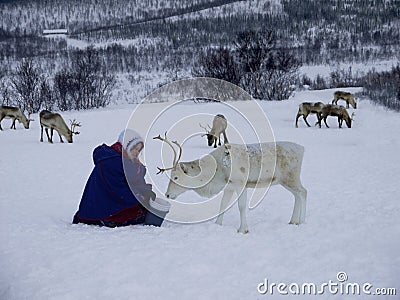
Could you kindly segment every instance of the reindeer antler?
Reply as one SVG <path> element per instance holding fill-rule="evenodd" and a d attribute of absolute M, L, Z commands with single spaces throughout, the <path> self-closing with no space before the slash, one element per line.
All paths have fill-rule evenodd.
<path fill-rule="evenodd" d="M 207 132 L 204 134 L 202 134 L 202 137 L 208 134 L 209 134 L 210 130 L 212 129 L 208 123 L 207 125 L 209 129 L 208 129 L 200 123 L 199 122 L 199 126 L 205 130 Z"/>
<path fill-rule="evenodd" d="M 174 165 L 174 167 L 177 165 L 180 160 L 182 153 L 182 148 L 180 144 L 176 141 L 173 141 L 171 142 L 178 146 L 179 150 L 179 153 L 178 158 Z"/>
<path fill-rule="evenodd" d="M 77 135 L 78 134 L 81 132 L 75 132 L 74 129 L 75 131 L 75 127 L 80 127 L 82 126 L 81 123 L 76 121 L 76 119 L 72 120 L 70 120 L 71 126 L 71 131 L 72 133 Z"/>
<path fill-rule="evenodd" d="M 170 170 L 175 168 L 181 157 L 182 151 L 182 149 L 180 145 L 177 141 L 172 141 L 172 143 L 167 139 L 167 132 L 165 132 L 164 137 L 163 139 L 160 135 L 159 135 L 153 138 L 154 139 L 158 139 L 162 141 L 167 143 L 172 149 L 174 153 L 173 166 L 168 168 L 161 168 L 157 167 L 159 171 L 158 170 L 157 174 L 163 173 L 165 171 Z M 176 159 L 177 155 L 176 151 L 173 145 L 171 144 L 173 143 L 178 146 L 180 153 L 179 151 L 178 159 Z"/>

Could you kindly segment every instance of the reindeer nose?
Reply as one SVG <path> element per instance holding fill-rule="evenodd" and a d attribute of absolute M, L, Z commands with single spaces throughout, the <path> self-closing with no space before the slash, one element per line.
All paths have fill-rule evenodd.
<path fill-rule="evenodd" d="M 168 195 L 167 193 L 166 196 L 169 200 L 170 196 L 169 193 Z"/>

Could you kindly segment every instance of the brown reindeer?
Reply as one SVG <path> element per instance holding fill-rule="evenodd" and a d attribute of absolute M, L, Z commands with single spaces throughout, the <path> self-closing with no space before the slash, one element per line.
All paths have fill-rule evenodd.
<path fill-rule="evenodd" d="M 11 126 L 11 130 L 12 128 L 16 129 L 15 123 L 16 121 L 17 120 L 24 125 L 25 128 L 28 129 L 31 121 L 35 121 L 32 119 L 30 119 L 30 114 L 28 114 L 28 119 L 25 115 L 20 108 L 11 106 L 0 106 L 0 130 L 3 130 L 1 126 L 1 121 L 5 118 L 9 118 L 13 119 L 12 125 Z"/>
<path fill-rule="evenodd" d="M 340 100 L 341 99 L 346 101 L 346 108 L 349 108 L 349 104 L 351 104 L 354 109 L 358 108 L 354 98 L 354 95 L 350 93 L 341 91 L 337 91 L 335 92 L 334 93 L 334 98 L 332 102 L 332 104 L 337 105 L 338 100 Z"/>
<path fill-rule="evenodd" d="M 53 113 L 47 110 L 42 110 L 39 115 L 40 117 L 41 132 L 41 136 L 40 141 L 43 142 L 43 128 L 45 128 L 46 134 L 49 142 L 53 144 L 53 133 L 54 129 L 59 133 L 60 142 L 64 142 L 61 136 L 66 136 L 68 143 L 73 143 L 73 137 L 72 139 L 73 134 L 79 134 L 79 132 L 75 132 L 75 127 L 79 127 L 82 125 L 75 120 L 71 121 L 71 128 L 68 128 L 66 124 L 61 115 L 57 113 Z M 50 129 L 50 134 L 49 136 L 48 129 Z"/>
<path fill-rule="evenodd" d="M 345 121 L 348 128 L 351 128 L 352 120 L 349 115 L 345 107 L 343 106 L 338 106 L 330 104 L 326 104 L 322 109 L 322 111 L 317 123 L 321 129 L 321 120 L 323 119 L 326 126 L 326 127 L 330 128 L 327 124 L 326 120 L 328 116 L 336 116 L 338 119 L 339 128 L 342 128 L 343 119 Z"/>
<path fill-rule="evenodd" d="M 225 116 L 221 114 L 217 114 L 214 118 L 213 120 L 213 124 L 212 128 L 208 131 L 206 127 L 200 125 L 202 128 L 206 130 L 206 133 L 202 136 L 206 135 L 207 137 L 208 142 L 208 146 L 212 146 L 214 143 L 214 148 L 218 147 L 217 146 L 217 142 L 218 140 L 218 145 L 221 146 L 221 139 L 220 137 L 222 133 L 224 138 L 224 143 L 229 143 L 226 133 L 227 123 Z"/>
<path fill-rule="evenodd" d="M 304 102 L 299 105 L 299 109 L 297 114 L 296 119 L 295 127 L 298 128 L 298 120 L 300 116 L 303 116 L 303 118 L 308 127 L 312 127 L 311 126 L 307 121 L 306 117 L 310 114 L 317 114 L 317 118 L 319 119 L 322 109 L 324 105 L 322 102 L 312 103 L 308 102 Z"/>

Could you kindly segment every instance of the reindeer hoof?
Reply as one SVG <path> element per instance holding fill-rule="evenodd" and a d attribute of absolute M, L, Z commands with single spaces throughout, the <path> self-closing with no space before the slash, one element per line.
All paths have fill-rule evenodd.
<path fill-rule="evenodd" d="M 298 225 L 301 223 L 294 221 L 290 221 L 289 224 L 292 225 Z"/>
<path fill-rule="evenodd" d="M 247 234 L 249 233 L 249 230 L 248 229 L 244 230 L 238 229 L 237 231 L 238 233 Z"/>

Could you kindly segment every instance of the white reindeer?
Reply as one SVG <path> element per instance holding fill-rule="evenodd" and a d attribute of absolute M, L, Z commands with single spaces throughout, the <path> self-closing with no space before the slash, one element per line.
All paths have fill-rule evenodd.
<path fill-rule="evenodd" d="M 201 196 L 208 198 L 219 193 L 223 190 L 223 195 L 220 207 L 220 213 L 215 223 L 222 225 L 223 214 L 235 192 L 237 196 L 241 222 L 238 232 L 243 233 L 248 233 L 248 227 L 246 217 L 247 195 L 247 188 L 261 188 L 270 185 L 280 184 L 294 195 L 295 202 L 290 224 L 299 224 L 305 222 L 307 190 L 301 185 L 300 176 L 304 147 L 291 142 L 283 142 L 241 145 L 237 144 L 225 144 L 202 158 L 188 162 L 179 162 L 183 150 L 176 141 L 172 141 L 180 150 L 178 160 L 174 147 L 166 136 L 163 139 L 160 135 L 154 138 L 165 142 L 173 148 L 174 155 L 173 166 L 165 169 L 158 168 L 160 173 L 172 169 L 169 185 L 165 194 L 167 198 L 174 199 L 187 190 L 192 190 Z"/>
<path fill-rule="evenodd" d="M 229 143 L 226 133 L 227 123 L 225 116 L 221 114 L 217 114 L 214 118 L 213 121 L 213 125 L 209 132 L 204 126 L 200 125 L 202 128 L 206 130 L 206 134 L 202 135 L 202 136 L 206 135 L 207 137 L 208 142 L 208 146 L 212 146 L 214 143 L 214 148 L 218 147 L 217 146 L 217 142 L 218 140 L 218 145 L 221 146 L 221 139 L 220 137 L 222 133 L 224 137 L 224 144 Z"/>
<path fill-rule="evenodd" d="M 41 134 L 40 142 L 43 142 L 43 128 L 45 128 L 46 134 L 49 142 L 53 144 L 53 134 L 54 128 L 58 132 L 60 140 L 63 143 L 62 135 L 66 137 L 69 144 L 73 142 L 73 137 L 72 139 L 73 134 L 79 134 L 79 132 L 75 132 L 75 127 L 79 127 L 82 125 L 75 120 L 71 121 L 71 128 L 68 128 L 66 124 L 61 115 L 57 113 L 53 113 L 47 110 L 42 110 L 39 115 L 40 116 Z M 50 134 L 49 136 L 48 129 L 50 129 Z"/>
<path fill-rule="evenodd" d="M 11 106 L 0 106 L 0 130 L 3 130 L 1 126 L 1 121 L 5 118 L 9 118 L 13 119 L 12 125 L 11 126 L 11 130 L 12 128 L 16 129 L 15 123 L 16 121 L 17 120 L 24 125 L 25 128 L 28 129 L 31 121 L 35 121 L 32 119 L 30 119 L 30 113 L 27 118 L 20 108 Z"/>

